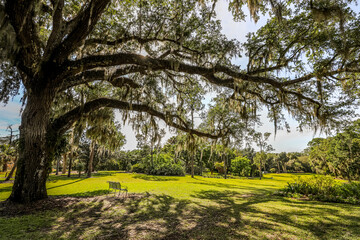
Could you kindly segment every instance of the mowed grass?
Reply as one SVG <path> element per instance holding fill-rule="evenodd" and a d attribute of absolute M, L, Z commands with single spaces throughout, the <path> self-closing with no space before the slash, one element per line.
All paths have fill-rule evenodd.
<path fill-rule="evenodd" d="M 263 180 L 255 179 L 218 179 L 198 177 L 192 178 L 188 176 L 184 177 L 150 176 L 146 175 L 110 172 L 100 172 L 90 179 L 82 178 L 68 178 L 64 176 L 51 176 L 47 185 L 49 195 L 62 196 L 55 201 L 64 203 L 62 207 L 8 217 L 0 217 L 0 239 L 159 239 L 360 239 L 360 207 L 354 205 L 326 203 L 286 198 L 272 194 L 284 186 L 296 176 L 305 174 L 267 174 Z M 118 181 L 129 188 L 130 197 L 125 200 L 106 193 L 108 188 L 106 181 Z M 0 201 L 5 199 L 9 196 L 12 184 L 2 183 L 0 187 Z"/>
<path fill-rule="evenodd" d="M 74 176 L 70 178 L 64 175 L 59 176 L 51 175 L 47 184 L 48 194 L 55 196 L 70 196 L 81 197 L 100 195 L 108 190 L 108 185 L 107 181 L 118 181 L 129 188 L 129 193 L 143 193 L 147 192 L 153 194 L 166 194 L 176 198 L 196 200 L 193 196 L 194 193 L 204 190 L 229 190 L 244 194 L 248 194 L 271 193 L 283 187 L 296 176 L 312 176 L 309 174 L 267 174 L 261 181 L 258 178 L 250 179 L 245 178 L 241 179 L 228 179 L 206 178 L 197 175 L 193 180 L 189 175 L 184 177 L 162 176 L 156 176 L 141 174 L 122 173 L 111 171 L 104 171 L 96 174 L 91 178 L 79 178 Z M 0 185 L 0 201 L 6 200 L 10 194 L 12 183 L 4 183 Z"/>

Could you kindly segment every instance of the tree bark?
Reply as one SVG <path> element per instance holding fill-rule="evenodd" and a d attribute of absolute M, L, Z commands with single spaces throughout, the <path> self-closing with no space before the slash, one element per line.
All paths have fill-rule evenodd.
<path fill-rule="evenodd" d="M 191 156 L 191 177 L 194 178 L 194 154 L 192 151 Z"/>
<path fill-rule="evenodd" d="M 202 162 L 203 158 L 203 150 L 205 149 L 201 149 L 200 162 L 200 174 L 202 177 L 203 173 L 203 160 Z"/>
<path fill-rule="evenodd" d="M 26 203 L 42 199 L 47 197 L 46 185 L 46 181 L 50 168 L 52 152 L 55 144 L 50 142 L 51 137 L 48 131 L 51 105 L 54 94 L 49 93 L 50 89 L 45 87 L 45 92 L 35 88 L 33 92 L 28 91 L 28 96 L 27 103 L 22 115 L 20 130 L 20 138 L 19 157 L 17 165 L 17 170 L 15 180 L 9 201 L 15 202 Z"/>
<path fill-rule="evenodd" d="M 65 174 L 66 173 L 67 159 L 67 154 L 65 154 L 67 153 L 63 154 L 63 161 L 62 174 Z"/>
<path fill-rule="evenodd" d="M 151 157 L 151 169 L 152 171 L 154 167 L 153 158 L 153 142 L 151 141 L 150 153 Z"/>
<path fill-rule="evenodd" d="M 283 172 L 286 173 L 287 173 L 287 170 L 286 163 L 283 163 Z"/>
<path fill-rule="evenodd" d="M 70 146 L 69 161 L 68 176 L 70 179 L 71 175 L 72 163 L 73 159 L 74 147 L 74 129 L 72 129 L 71 133 Z"/>
<path fill-rule="evenodd" d="M 56 165 L 56 173 L 54 174 L 58 175 L 59 173 L 60 162 L 60 158 L 58 157 L 57 156 Z"/>
<path fill-rule="evenodd" d="M 6 172 L 7 170 L 7 159 L 5 156 L 2 169 L 2 172 Z"/>
<path fill-rule="evenodd" d="M 261 158 L 260 163 L 260 167 L 259 165 L 260 171 L 260 181 L 262 179 L 263 175 L 262 170 L 262 166 L 263 162 Z"/>
<path fill-rule="evenodd" d="M 227 179 L 227 155 L 226 157 L 224 153 L 223 157 L 224 163 L 224 178 Z"/>
<path fill-rule="evenodd" d="M 68 175 L 69 179 L 71 176 L 72 163 L 73 157 L 73 153 L 72 150 L 69 156 L 69 162 Z"/>
<path fill-rule="evenodd" d="M 90 153 L 88 167 L 87 176 L 89 179 L 92 175 L 92 168 L 95 152 L 95 143 L 93 140 L 90 145 Z"/>
<path fill-rule="evenodd" d="M 278 159 L 277 162 L 278 169 L 277 173 L 280 173 L 281 171 L 280 167 L 280 163 Z"/>

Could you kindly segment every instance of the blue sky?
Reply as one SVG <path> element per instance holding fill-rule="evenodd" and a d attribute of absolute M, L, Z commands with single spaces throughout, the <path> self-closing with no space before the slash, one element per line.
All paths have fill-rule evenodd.
<path fill-rule="evenodd" d="M 21 106 L 20 101 L 20 97 L 16 96 L 14 99 L 5 106 L 2 103 L 0 106 L 0 136 L 4 136 L 9 135 L 9 131 L 8 133 L 7 128 L 9 125 L 13 125 L 13 130 L 17 129 L 20 124 L 21 120 L 20 111 Z"/>
<path fill-rule="evenodd" d="M 266 23 L 266 17 L 262 17 L 256 24 L 251 19 L 247 18 L 246 22 L 237 23 L 233 21 L 232 16 L 228 11 L 228 2 L 223 0 L 218 3 L 216 8 L 217 16 L 222 22 L 223 32 L 227 37 L 231 39 L 235 38 L 242 42 L 246 41 L 246 34 L 249 32 L 253 32 L 260 28 L 264 24 Z M 276 138 L 274 138 L 274 133 L 268 142 L 275 148 L 275 152 L 280 152 L 285 151 L 289 152 L 296 151 L 301 151 L 306 147 L 308 142 L 315 136 L 313 131 L 308 130 L 301 133 L 296 130 L 297 123 L 290 116 L 286 119 L 290 123 L 291 131 L 289 134 L 286 130 L 281 130 L 277 132 Z M 5 136 L 9 134 L 6 130 L 7 126 L 11 124 L 16 128 L 20 125 L 21 118 L 20 117 L 20 111 L 21 105 L 19 101 L 20 97 L 18 95 L 13 101 L 9 102 L 7 106 L 0 105 L 0 136 Z M 135 135 L 130 125 L 124 125 L 122 131 L 126 136 L 127 142 L 123 149 L 135 149 L 137 144 L 136 142 Z M 258 131 L 275 133 L 273 123 L 268 121 L 264 115 L 261 118 L 263 125 L 257 128 Z M 241 59 L 234 59 L 234 63 L 244 66 L 247 62 L 245 58 Z M 165 138 L 166 139 L 171 136 L 169 132 Z M 119 113 L 118 116 L 118 120 L 121 120 Z M 161 125 L 165 128 L 165 123 Z"/>

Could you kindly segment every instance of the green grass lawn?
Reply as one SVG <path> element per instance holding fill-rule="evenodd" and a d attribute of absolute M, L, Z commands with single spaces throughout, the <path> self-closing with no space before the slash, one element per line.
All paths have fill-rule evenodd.
<path fill-rule="evenodd" d="M 166 177 L 110 172 L 101 172 L 90 179 L 82 178 L 68 178 L 64 176 L 51 176 L 47 185 L 49 195 L 63 196 L 54 200 L 55 204 L 53 209 L 48 207 L 41 211 L 12 216 L 0 216 L 0 239 L 163 239 L 360 239 L 360 207 L 346 204 L 323 203 L 314 201 L 297 200 L 273 195 L 275 191 L 281 188 L 295 176 L 300 174 L 267 174 L 264 180 L 254 179 L 220 179 L 197 177 Z M 108 180 L 119 181 L 129 188 L 130 196 L 125 200 L 110 195 L 104 195 L 108 188 Z M 0 201 L 4 200 L 9 196 L 11 189 L 11 184 L 3 182 L 0 186 Z"/>

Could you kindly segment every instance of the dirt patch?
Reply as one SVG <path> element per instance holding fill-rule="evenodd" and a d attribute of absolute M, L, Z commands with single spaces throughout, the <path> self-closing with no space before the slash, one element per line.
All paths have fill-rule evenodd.
<path fill-rule="evenodd" d="M 43 211 L 59 209 L 63 209 L 66 208 L 76 202 L 80 200 L 76 198 L 71 198 L 67 197 L 63 198 L 59 198 L 49 197 L 49 198 L 37 201 L 32 203 L 26 204 L 22 204 L 14 203 L 7 201 L 0 202 L 0 217 L 13 217 L 21 215 L 26 215 L 36 213 Z"/>
<path fill-rule="evenodd" d="M 111 203 L 122 202 L 126 202 L 135 200 L 139 200 L 146 197 L 149 197 L 149 195 L 132 193 L 127 196 L 126 198 L 122 197 L 118 197 L 110 194 L 105 196 L 89 197 L 85 198 L 83 197 L 51 197 L 51 196 L 46 199 L 40 200 L 32 203 L 26 204 L 22 204 L 14 203 L 7 201 L 0 202 L 0 217 L 12 217 L 31 214 L 37 213 L 50 210 L 66 210 L 70 208 L 75 204 L 82 202 L 96 202 L 105 200 L 105 199 Z"/>

